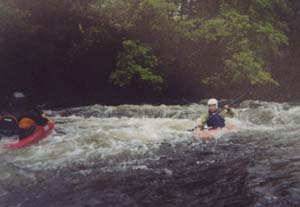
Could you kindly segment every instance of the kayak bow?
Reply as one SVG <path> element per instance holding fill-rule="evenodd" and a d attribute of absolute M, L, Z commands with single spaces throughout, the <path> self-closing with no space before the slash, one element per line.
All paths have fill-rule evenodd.
<path fill-rule="evenodd" d="M 36 126 L 34 133 L 26 137 L 19 139 L 19 141 L 17 143 L 11 144 L 6 145 L 1 148 L 6 149 L 17 149 L 32 145 L 40 141 L 45 138 L 51 134 L 53 130 L 55 125 L 54 121 L 48 121 L 48 123 L 44 126 Z"/>
<path fill-rule="evenodd" d="M 211 140 L 215 138 L 216 138 L 217 135 L 223 132 L 226 132 L 234 129 L 236 127 L 233 125 L 227 125 L 227 126 L 223 128 L 211 129 L 212 128 L 204 129 L 197 129 L 193 131 L 193 136 L 199 138 L 203 140 Z"/>

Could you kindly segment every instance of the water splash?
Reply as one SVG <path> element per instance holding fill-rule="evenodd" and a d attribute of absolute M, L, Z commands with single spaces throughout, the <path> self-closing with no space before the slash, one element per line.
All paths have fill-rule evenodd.
<path fill-rule="evenodd" d="M 199 104 L 194 104 L 183 106 L 158 106 L 144 105 L 102 106 L 98 105 L 66 109 L 57 111 L 47 111 L 57 123 L 54 134 L 36 145 L 16 151 L 0 150 L 0 166 L 2 170 L 0 174 L 0 204 L 2 196 L 8 204 L 11 200 L 5 193 L 8 186 L 13 186 L 13 191 L 17 193 L 16 186 L 26 186 L 31 185 L 44 187 L 48 184 L 49 176 L 59 180 L 67 185 L 74 183 L 92 183 L 96 180 L 102 180 L 104 175 L 111 181 L 114 187 L 118 188 L 119 184 L 114 178 L 115 174 L 124 178 L 134 189 L 137 185 L 129 174 L 137 175 L 141 173 L 150 179 L 165 179 L 165 187 L 170 188 L 174 185 L 183 184 L 177 190 L 181 192 L 189 182 L 207 187 L 204 177 L 195 176 L 199 170 L 206 176 L 212 176 L 213 180 L 207 182 L 220 187 L 230 184 L 237 188 L 240 184 L 244 191 L 244 199 L 255 206 L 289 206 L 282 204 L 288 201 L 298 203 L 297 194 L 299 187 L 297 178 L 300 168 L 297 150 L 300 146 L 299 136 L 300 106 L 286 103 L 282 104 L 256 101 L 244 101 L 238 110 L 238 117 L 226 121 L 236 126 L 236 130 L 228 133 L 221 133 L 214 142 L 205 142 L 193 137 L 186 130 L 194 127 L 198 118 L 206 110 L 206 106 Z M 234 200 L 243 203 L 241 199 L 230 197 L 236 194 L 235 188 L 229 189 L 227 203 Z M 206 192 L 212 201 L 220 200 L 219 194 L 214 195 Z M 140 182 L 145 186 L 150 185 L 147 180 L 139 178 Z M 195 190 L 195 195 L 205 193 L 199 189 Z M 225 171 L 211 170 L 215 168 L 224 167 Z M 248 197 L 250 195 L 258 200 L 254 201 Z M 199 203 L 207 199 L 201 201 L 193 197 Z M 157 188 L 163 184 L 157 183 Z M 214 187 L 208 187 L 211 191 Z M 66 190 L 61 187 L 61 191 Z"/>

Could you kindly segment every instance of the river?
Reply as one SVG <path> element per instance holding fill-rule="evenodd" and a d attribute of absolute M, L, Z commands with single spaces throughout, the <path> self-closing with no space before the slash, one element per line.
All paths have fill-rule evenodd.
<path fill-rule="evenodd" d="M 190 207 L 194 206 L 213 207 L 279 207 L 300 206 L 300 104 L 253 101 L 243 101 L 238 108 L 238 117 L 226 120 L 237 127 L 234 130 L 220 135 L 213 141 L 201 141 L 186 130 L 196 125 L 196 119 L 206 110 L 206 106 L 201 104 L 179 105 L 168 106 L 136 105 L 106 106 L 98 105 L 46 111 L 56 122 L 55 132 L 50 136 L 36 145 L 18 150 L 0 150 L 0 207 L 7 207 L 72 207 L 93 206 L 114 207 Z"/>

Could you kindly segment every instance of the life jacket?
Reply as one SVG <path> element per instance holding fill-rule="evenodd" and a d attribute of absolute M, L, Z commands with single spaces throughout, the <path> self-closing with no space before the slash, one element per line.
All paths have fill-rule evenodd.
<path fill-rule="evenodd" d="M 1 116 L 0 117 L 0 139 L 3 137 L 9 137 L 17 135 L 20 139 L 24 137 L 26 137 L 30 135 L 34 132 L 36 128 L 36 124 L 35 123 L 32 119 L 28 118 L 23 118 L 18 122 L 16 117 L 15 117 L 12 115 L 3 115 Z"/>
<path fill-rule="evenodd" d="M 31 128 L 31 127 L 36 125 L 36 123 L 33 119 L 25 117 L 23 118 L 21 118 L 18 124 L 19 128 L 23 129 L 27 129 Z"/>
<path fill-rule="evenodd" d="M 207 126 L 212 128 L 214 129 L 218 128 L 222 128 L 225 127 L 225 119 L 220 115 L 218 114 L 220 113 L 209 113 L 209 116 L 207 122 Z"/>

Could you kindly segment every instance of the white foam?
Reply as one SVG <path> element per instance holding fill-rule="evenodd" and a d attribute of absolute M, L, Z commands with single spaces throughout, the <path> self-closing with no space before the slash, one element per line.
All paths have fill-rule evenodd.
<path fill-rule="evenodd" d="M 123 154 L 132 155 L 142 155 L 146 153 L 150 153 L 159 147 L 163 143 L 168 143 L 173 144 L 190 141 L 191 137 L 191 133 L 185 130 L 195 127 L 196 120 L 207 108 L 203 105 L 193 104 L 188 106 L 153 106 L 149 105 L 139 106 L 133 106 L 127 105 L 116 107 L 98 106 L 100 105 L 71 109 L 77 111 L 74 115 L 68 116 L 62 116 L 63 111 L 57 112 L 53 112 L 56 123 L 55 133 L 36 145 L 21 150 L 11 151 L 1 151 L 0 155 L 5 153 L 8 160 L 16 166 L 33 170 L 57 169 L 77 163 L 81 163 L 87 166 L 95 161 L 109 158 L 111 156 L 118 156 Z M 239 114 L 238 118 L 227 119 L 228 124 L 234 124 L 236 127 L 231 133 L 247 131 L 253 133 L 278 130 L 288 127 L 295 127 L 300 121 L 300 107 L 292 107 L 286 108 L 286 105 L 274 103 L 256 102 L 261 105 L 253 109 L 246 107 L 239 110 Z M 222 139 L 223 135 L 228 133 L 222 131 L 217 138 Z M 263 124 L 257 122 L 264 122 L 259 120 L 259 116 L 267 121 Z M 91 112 L 98 111 L 92 116 L 85 116 Z M 118 111 L 117 116 L 109 117 Z M 160 115 L 160 117 L 153 117 L 153 112 L 155 116 Z M 266 113 L 266 117 L 262 116 Z"/>

